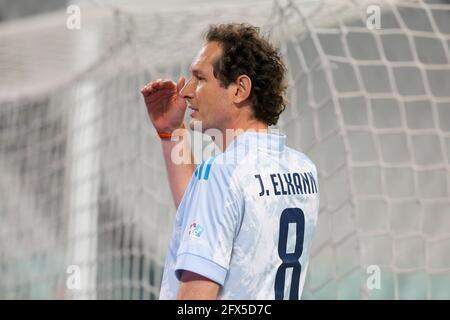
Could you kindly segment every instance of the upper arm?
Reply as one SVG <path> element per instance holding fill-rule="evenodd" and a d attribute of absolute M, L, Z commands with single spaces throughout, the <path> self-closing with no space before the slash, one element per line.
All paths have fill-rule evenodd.
<path fill-rule="evenodd" d="M 210 280 L 209 285 L 223 285 L 228 271 L 235 234 L 239 225 L 241 210 L 239 205 L 240 200 L 235 197 L 236 192 L 231 192 L 231 178 L 233 170 L 229 166 L 213 163 L 211 159 L 200 166 L 195 175 L 196 182 L 185 200 L 183 229 L 180 238 L 180 245 L 178 249 L 175 267 L 175 275 L 181 281 L 182 275 L 189 271 Z M 194 287 L 201 283 L 189 281 L 189 283 L 182 283 L 183 287 Z"/>
<path fill-rule="evenodd" d="M 177 299 L 182 300 L 191 300 L 195 299 L 202 300 L 202 299 L 211 300 L 217 299 L 218 294 L 220 287 L 220 285 L 213 281 L 207 278 L 195 273 L 188 271 L 183 271 L 181 275 L 180 284 Z"/>

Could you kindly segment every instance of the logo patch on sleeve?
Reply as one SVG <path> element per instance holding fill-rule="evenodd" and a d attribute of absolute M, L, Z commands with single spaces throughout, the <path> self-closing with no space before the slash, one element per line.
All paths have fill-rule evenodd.
<path fill-rule="evenodd" d="M 189 237 L 191 238 L 200 239 L 201 236 L 204 231 L 205 230 L 203 226 L 195 222 L 191 224 L 189 228 Z"/>

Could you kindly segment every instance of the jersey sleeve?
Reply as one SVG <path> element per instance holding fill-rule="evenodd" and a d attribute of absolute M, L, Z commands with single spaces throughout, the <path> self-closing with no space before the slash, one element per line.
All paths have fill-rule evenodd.
<path fill-rule="evenodd" d="M 192 183 L 187 195 L 183 215 L 185 229 L 182 232 L 180 245 L 177 254 L 175 270 L 176 277 L 179 281 L 183 270 L 191 271 L 214 281 L 223 286 L 228 271 L 233 244 L 241 222 L 243 207 L 243 202 L 237 190 L 237 184 L 233 178 L 234 167 L 229 165 L 214 163 L 214 158 L 210 158 L 197 168 L 192 178 L 197 180 Z"/>

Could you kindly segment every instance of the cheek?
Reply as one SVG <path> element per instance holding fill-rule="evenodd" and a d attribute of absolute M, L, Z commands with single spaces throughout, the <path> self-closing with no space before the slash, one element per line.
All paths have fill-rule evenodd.
<path fill-rule="evenodd" d="M 217 103 L 218 101 L 217 107 L 220 112 L 229 113 L 232 106 L 232 100 L 230 96 L 228 91 L 223 90 L 217 97 Z"/>
<path fill-rule="evenodd" d="M 208 99 L 205 88 L 204 87 L 202 84 L 198 84 L 195 91 L 195 98 L 200 105 L 205 105 L 205 101 L 207 104 L 207 99 Z"/>
<path fill-rule="evenodd" d="M 209 87 L 207 83 L 199 83 L 196 88 L 195 95 L 196 93 L 196 99 L 199 106 L 199 113 L 207 117 L 212 116 L 217 119 L 224 118 L 229 110 L 229 99 L 230 101 L 229 93 L 221 88 Z"/>
<path fill-rule="evenodd" d="M 202 109 L 210 109 L 213 102 L 215 96 L 214 94 L 210 89 L 209 91 L 207 86 L 203 84 L 198 84 L 195 92 L 195 96 L 197 101 L 200 105 Z"/>

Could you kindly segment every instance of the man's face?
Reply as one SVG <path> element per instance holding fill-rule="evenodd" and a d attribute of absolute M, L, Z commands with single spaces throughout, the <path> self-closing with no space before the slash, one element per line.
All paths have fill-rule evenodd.
<path fill-rule="evenodd" d="M 200 51 L 190 67 L 192 76 L 181 91 L 181 94 L 187 99 L 191 117 L 190 127 L 194 130 L 194 121 L 201 121 L 203 131 L 211 128 L 215 128 L 223 131 L 229 126 L 227 126 L 233 118 L 233 109 L 232 94 L 233 86 L 231 85 L 226 89 L 220 85 L 220 81 L 213 75 L 213 64 L 221 57 L 222 51 L 220 45 L 216 42 L 208 42 Z"/>

